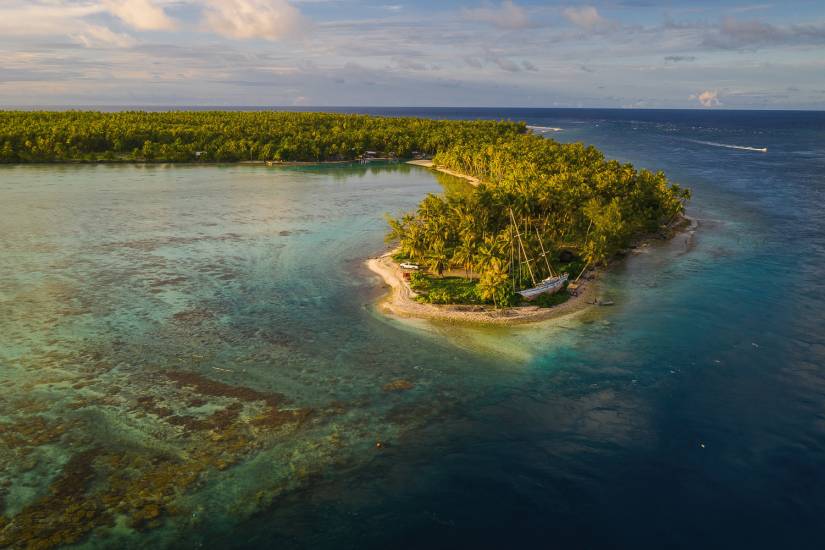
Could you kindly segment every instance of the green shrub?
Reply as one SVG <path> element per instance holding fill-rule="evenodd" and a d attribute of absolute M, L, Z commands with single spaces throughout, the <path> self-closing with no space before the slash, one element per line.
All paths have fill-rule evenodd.
<path fill-rule="evenodd" d="M 565 302 L 570 298 L 570 294 L 566 290 L 566 284 L 565 288 L 556 293 L 551 295 L 545 294 L 541 295 L 530 303 L 539 307 L 547 308 L 556 306 Z"/>

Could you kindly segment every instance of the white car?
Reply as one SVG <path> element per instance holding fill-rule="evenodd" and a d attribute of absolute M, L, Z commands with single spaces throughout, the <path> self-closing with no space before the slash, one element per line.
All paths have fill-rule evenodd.
<path fill-rule="evenodd" d="M 404 262 L 399 265 L 400 268 L 410 270 L 418 270 L 420 269 L 418 265 L 412 263 Z"/>

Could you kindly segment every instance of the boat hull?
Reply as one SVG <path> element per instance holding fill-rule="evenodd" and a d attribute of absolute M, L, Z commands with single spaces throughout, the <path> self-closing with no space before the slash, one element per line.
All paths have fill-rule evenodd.
<path fill-rule="evenodd" d="M 554 294 L 563 288 L 568 279 L 568 274 L 565 273 L 558 277 L 546 279 L 540 283 L 535 287 L 516 292 L 530 302 L 542 294 Z"/>

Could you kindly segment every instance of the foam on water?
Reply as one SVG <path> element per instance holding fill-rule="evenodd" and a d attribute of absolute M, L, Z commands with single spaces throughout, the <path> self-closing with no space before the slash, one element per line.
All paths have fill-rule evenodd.
<path fill-rule="evenodd" d="M 710 141 L 694 140 L 687 140 L 695 143 L 718 147 L 740 150 L 759 152 L 768 153 L 768 147 L 757 147 L 745 146 L 729 144 L 719 143 Z"/>
<path fill-rule="evenodd" d="M 559 132 L 563 131 L 563 128 L 532 125 L 528 125 L 527 128 L 533 130 L 537 133 L 543 134 L 553 132 Z"/>

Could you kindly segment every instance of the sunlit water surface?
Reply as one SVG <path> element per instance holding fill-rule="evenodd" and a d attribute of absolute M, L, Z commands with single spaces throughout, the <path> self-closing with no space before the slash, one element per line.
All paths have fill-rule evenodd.
<path fill-rule="evenodd" d="M 460 192 L 461 184 L 406 165 L 274 169 L 249 166 L 33 166 L 0 168 L 0 502 L 5 543 L 40 538 L 92 547 L 362 548 L 367 547 L 821 547 L 825 539 L 825 378 L 825 244 L 822 215 L 825 125 L 794 118 L 684 119 L 682 115 L 557 112 L 457 113 L 453 115 L 511 117 L 562 129 L 553 138 L 593 142 L 613 157 L 664 170 L 695 193 L 690 211 L 701 223 L 693 238 L 657 244 L 608 273 L 600 291 L 617 303 L 564 322 L 514 329 L 449 329 L 383 319 L 371 306 L 385 291 L 362 260 L 383 250 L 384 214 L 410 209 L 428 192 Z M 709 142 L 769 148 L 768 153 L 717 146 Z"/>

